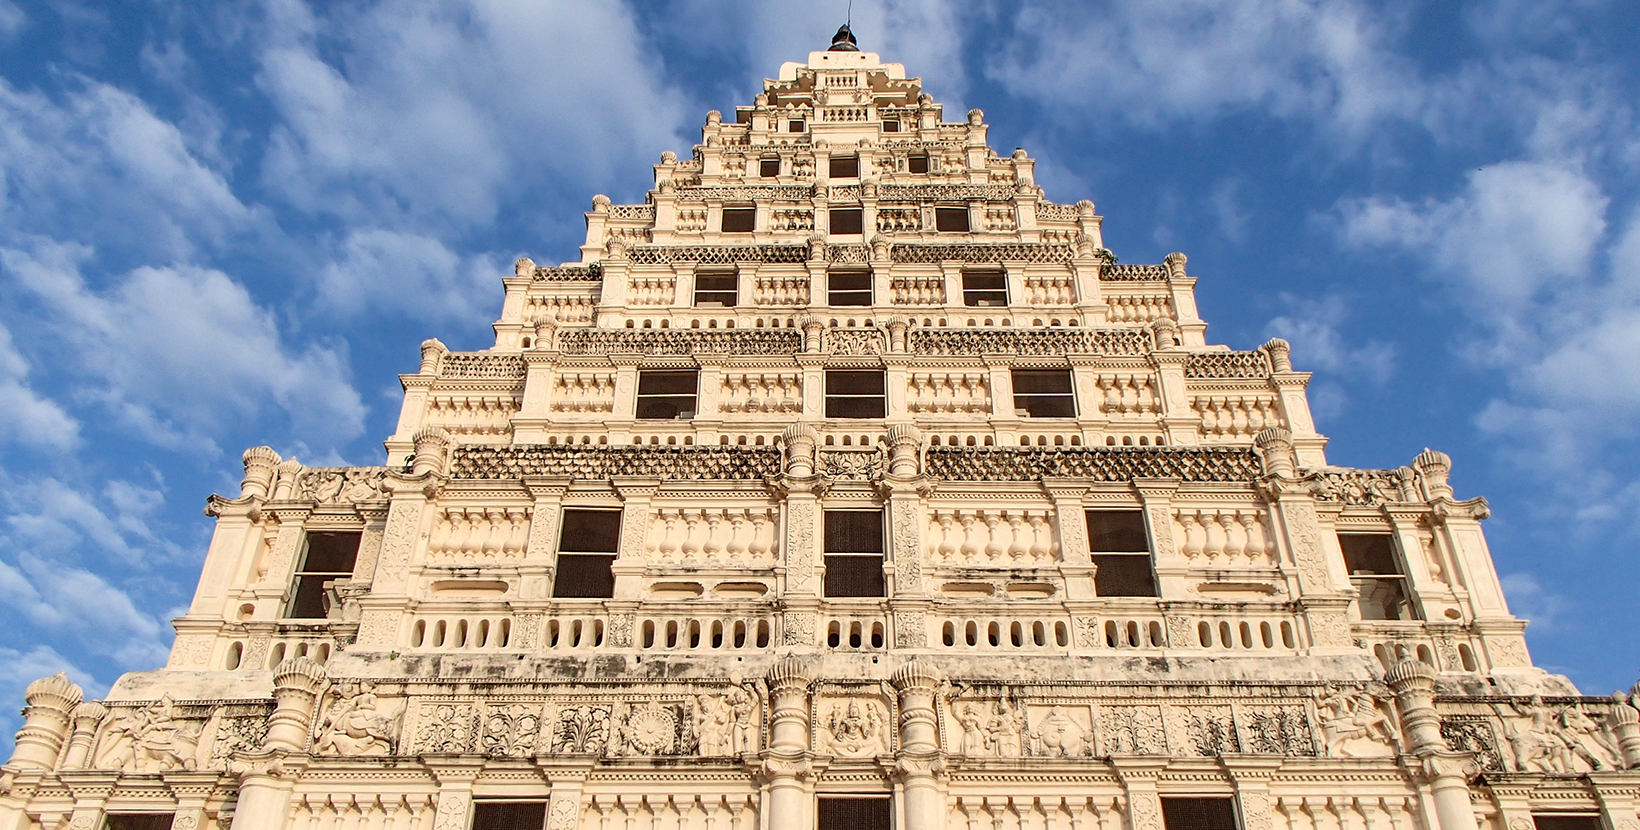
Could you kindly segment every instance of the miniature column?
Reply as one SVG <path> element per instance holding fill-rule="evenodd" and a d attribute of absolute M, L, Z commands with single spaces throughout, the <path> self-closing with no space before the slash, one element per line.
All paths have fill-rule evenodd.
<path fill-rule="evenodd" d="M 914 660 L 895 671 L 891 681 L 898 693 L 900 705 L 900 749 L 896 759 L 895 773 L 903 796 L 903 830 L 944 830 L 947 816 L 946 799 L 940 780 L 943 776 L 945 764 L 940 749 L 935 704 L 940 678 L 933 668 Z"/>
<path fill-rule="evenodd" d="M 767 797 L 764 803 L 768 830 L 810 830 L 814 823 L 812 794 L 806 782 L 813 775 L 808 756 L 809 742 L 809 687 L 812 681 L 803 661 L 789 656 L 776 662 L 767 675 L 771 712 L 769 747 L 764 754 L 762 767 L 767 789 Z"/>
<path fill-rule="evenodd" d="M 783 434 L 785 499 L 785 539 L 782 547 L 785 572 L 785 600 L 783 643 L 788 646 L 811 648 L 816 646 L 816 619 L 820 594 L 817 577 L 820 541 L 818 497 L 812 488 L 821 481 L 815 470 L 819 435 L 812 426 L 800 422 L 788 427 Z"/>
<path fill-rule="evenodd" d="M 1640 714 L 1634 706 L 1632 696 L 1617 691 L 1613 696 L 1613 706 L 1610 714 L 1611 728 L 1619 748 L 1624 767 L 1629 769 L 1640 767 Z M 1640 690 L 1640 685 L 1636 685 L 1636 690 Z"/>
<path fill-rule="evenodd" d="M 48 770 L 55 768 L 59 753 L 68 734 L 70 713 L 83 701 L 83 690 L 68 679 L 64 673 L 60 672 L 52 676 L 34 681 L 25 689 L 24 725 L 16 735 L 14 751 L 7 766 Z"/>
<path fill-rule="evenodd" d="M 69 741 L 69 746 L 64 758 L 63 768 L 70 770 L 83 769 L 89 767 L 96 730 L 107 713 L 106 706 L 96 701 L 84 701 L 73 710 L 73 733 Z"/>
<path fill-rule="evenodd" d="M 1477 830 L 1478 826 L 1471 804 L 1468 776 L 1475 768 L 1474 754 L 1452 751 L 1441 734 L 1439 716 L 1434 704 L 1436 669 L 1417 660 L 1404 660 L 1391 668 L 1383 679 L 1395 696 L 1408 751 L 1422 761 L 1422 776 L 1430 785 L 1440 830 Z"/>
<path fill-rule="evenodd" d="M 893 593 L 890 603 L 893 615 L 894 639 L 897 648 L 923 648 L 927 646 L 926 622 L 927 610 L 930 606 L 922 574 L 924 547 L 922 533 L 926 520 L 919 488 L 926 486 L 920 470 L 922 434 L 910 424 L 895 424 L 888 429 L 889 459 L 883 486 L 887 496 L 891 546 L 891 560 L 894 576 Z"/>
<path fill-rule="evenodd" d="M 241 779 L 232 830 L 281 830 L 288 811 L 297 773 L 303 764 L 301 757 L 289 757 L 307 750 L 309 729 L 319 694 L 326 681 L 325 669 L 307 658 L 298 657 L 283 661 L 274 671 L 274 710 L 269 719 L 269 729 L 260 752 L 238 754 L 229 769 Z"/>

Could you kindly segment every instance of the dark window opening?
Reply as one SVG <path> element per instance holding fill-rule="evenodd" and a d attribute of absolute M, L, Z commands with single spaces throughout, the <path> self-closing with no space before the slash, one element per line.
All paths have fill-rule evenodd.
<path fill-rule="evenodd" d="M 619 551 L 621 511 L 566 509 L 563 515 L 553 592 L 554 598 L 611 598 L 614 592 L 614 578 L 611 567 Z"/>
<path fill-rule="evenodd" d="M 969 307 L 1006 307 L 1008 303 L 1006 274 L 999 270 L 983 270 L 981 271 L 964 271 L 962 275 L 964 304 Z"/>
<path fill-rule="evenodd" d="M 829 162 L 829 176 L 834 179 L 859 177 L 859 156 L 845 156 L 843 157 L 830 157 Z"/>
<path fill-rule="evenodd" d="M 1341 534 L 1338 538 L 1348 572 L 1357 597 L 1361 615 L 1364 620 L 1413 620 L 1417 618 L 1409 600 L 1405 575 L 1402 569 L 1390 534 Z"/>
<path fill-rule="evenodd" d="M 900 122 L 896 120 L 890 120 L 882 122 L 883 132 L 890 133 L 896 133 L 900 132 Z"/>
<path fill-rule="evenodd" d="M 788 122 L 788 131 L 792 133 L 802 133 L 805 129 L 805 122 L 800 120 L 792 120 Z"/>
<path fill-rule="evenodd" d="M 779 158 L 765 158 L 760 160 L 760 176 L 766 178 L 774 178 L 779 176 L 781 171 L 781 162 Z"/>
<path fill-rule="evenodd" d="M 834 370 L 825 372 L 825 418 L 886 418 L 886 386 L 884 373 L 876 370 Z"/>
<path fill-rule="evenodd" d="M 725 233 L 749 233 L 755 230 L 756 209 L 752 207 L 738 207 L 730 208 L 726 207 L 722 210 L 721 231 Z"/>
<path fill-rule="evenodd" d="M 110 813 L 105 816 L 105 830 L 170 830 L 174 819 L 174 814 L 168 813 Z"/>
<path fill-rule="evenodd" d="M 1150 544 L 1141 510 L 1094 510 L 1086 512 L 1091 560 L 1097 568 L 1095 576 L 1095 591 L 1098 596 L 1148 597 L 1158 595 L 1151 558 Z"/>
<path fill-rule="evenodd" d="M 908 157 L 908 172 L 925 174 L 929 172 L 930 167 L 929 156 L 925 155 L 912 155 Z"/>
<path fill-rule="evenodd" d="M 695 306 L 714 306 L 732 307 L 737 304 L 738 290 L 738 275 L 732 272 L 701 272 L 696 274 L 694 302 Z"/>
<path fill-rule="evenodd" d="M 836 208 L 829 211 L 830 234 L 859 235 L 863 233 L 863 210 L 859 208 Z"/>
<path fill-rule="evenodd" d="M 867 270 L 842 270 L 829 272 L 827 276 L 827 303 L 831 306 L 869 306 L 873 305 L 872 274 Z"/>
<path fill-rule="evenodd" d="M 865 797 L 823 796 L 818 799 L 817 830 L 891 830 L 891 800 L 887 797 Z"/>
<path fill-rule="evenodd" d="M 475 800 L 472 826 L 472 830 L 542 830 L 545 824 L 547 802 L 541 801 L 528 801 L 512 802 Z"/>
<path fill-rule="evenodd" d="M 696 413 L 696 398 L 698 383 L 698 372 L 694 370 L 666 370 L 662 371 L 640 371 L 638 385 L 635 417 L 639 419 L 692 419 Z"/>
<path fill-rule="evenodd" d="M 1233 798 L 1185 797 L 1163 797 L 1161 801 L 1165 830 L 1237 830 L 1238 824 Z"/>
<path fill-rule="evenodd" d="M 965 207 L 937 207 L 935 211 L 936 215 L 936 230 L 940 232 L 966 232 L 970 231 L 969 210 Z"/>
<path fill-rule="evenodd" d="M 327 617 L 330 600 L 327 584 L 352 578 L 361 537 L 360 532 L 309 532 L 307 536 L 307 549 L 295 577 L 293 595 L 287 617 L 297 619 L 323 619 Z"/>
<path fill-rule="evenodd" d="M 1604 830 L 1604 824 L 1600 815 L 1594 814 L 1536 814 L 1532 816 L 1535 830 Z"/>
<path fill-rule="evenodd" d="M 824 548 L 826 569 L 824 587 L 825 597 L 880 597 L 885 596 L 883 519 L 881 511 L 829 510 L 824 512 Z"/>
<path fill-rule="evenodd" d="M 1075 417 L 1075 401 L 1070 370 L 1041 370 L 1013 369 L 1012 374 L 1015 413 L 1030 417 Z"/>

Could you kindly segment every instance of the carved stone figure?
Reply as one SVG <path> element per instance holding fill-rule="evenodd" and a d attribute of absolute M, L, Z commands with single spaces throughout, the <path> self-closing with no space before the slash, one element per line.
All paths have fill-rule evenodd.
<path fill-rule="evenodd" d="M 1061 706 L 1054 705 L 1047 717 L 1042 720 L 1035 731 L 1033 745 L 1040 748 L 1037 753 L 1049 757 L 1071 758 L 1083 756 L 1087 752 L 1089 735 L 1084 728 L 1069 716 Z"/>
<path fill-rule="evenodd" d="M 1018 757 L 1023 755 L 1025 736 L 1028 730 L 1024 713 L 1017 710 L 1005 701 L 997 701 L 992 715 L 987 724 L 987 729 L 993 742 L 994 754 L 1006 757 Z"/>
<path fill-rule="evenodd" d="M 1352 690 L 1334 685 L 1315 693 L 1316 705 L 1328 754 L 1340 757 L 1357 757 L 1392 754 L 1396 736 L 1393 720 L 1387 708 L 1387 702 L 1365 688 Z"/>
<path fill-rule="evenodd" d="M 391 754 L 398 727 L 398 719 L 385 714 L 381 709 L 372 684 L 366 683 L 341 683 L 332 688 L 328 696 L 331 700 L 321 721 L 314 747 L 315 753 L 351 756 L 378 756 Z"/>
<path fill-rule="evenodd" d="M 1527 725 L 1506 721 L 1508 732 L 1508 748 L 1516 770 L 1563 774 L 1573 772 L 1573 753 L 1569 744 L 1563 736 L 1555 719 L 1555 713 L 1544 704 L 1540 696 L 1533 696 L 1525 707 L 1511 700 L 1509 706 L 1519 715 L 1529 718 Z"/>
<path fill-rule="evenodd" d="M 962 728 L 960 745 L 957 752 L 972 756 L 979 756 L 991 754 L 992 742 L 986 727 L 986 722 L 973 703 L 965 703 L 955 716 Z"/>
<path fill-rule="evenodd" d="M 858 699 L 832 705 L 823 723 L 821 749 L 840 755 L 859 757 L 874 755 L 888 750 L 887 736 L 884 730 L 886 718 L 881 712 L 881 705 L 874 701 L 863 701 Z"/>
<path fill-rule="evenodd" d="M 751 721 L 754 705 L 751 695 L 744 688 L 734 687 L 721 694 L 702 695 L 698 700 L 695 718 L 695 729 L 699 744 L 699 754 L 706 756 L 721 756 L 734 755 L 755 750 Z"/>
<path fill-rule="evenodd" d="M 1616 769 L 1622 766 L 1618 763 L 1619 751 L 1613 738 L 1582 710 L 1580 706 L 1574 704 L 1562 709 L 1556 720 L 1560 736 L 1568 745 L 1573 754 L 1597 770 Z"/>
<path fill-rule="evenodd" d="M 178 719 L 173 701 L 167 696 L 147 707 L 133 711 L 111 725 L 103 737 L 102 750 L 95 765 L 99 769 L 113 769 L 135 773 L 152 773 L 180 769 L 191 771 L 196 768 L 195 756 L 202 724 Z"/>

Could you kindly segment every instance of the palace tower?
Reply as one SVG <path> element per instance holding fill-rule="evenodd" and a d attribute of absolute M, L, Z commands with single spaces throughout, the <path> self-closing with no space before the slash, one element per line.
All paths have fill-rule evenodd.
<path fill-rule="evenodd" d="M 98 702 L 59 674 L 28 687 L 26 721 L 0 783 L 1 830 L 1370 830 L 1640 830 L 1640 713 L 1627 696 L 1590 698 L 1530 662 L 1520 621 L 1509 613 L 1481 528 L 1486 502 L 1453 494 L 1448 456 L 1429 450 L 1393 470 L 1330 467 L 1287 342 L 1241 351 L 1208 343 L 1184 254 L 1157 264 L 1117 263 L 1092 202 L 1049 202 L 1025 150 L 997 156 L 978 109 L 950 121 L 916 79 L 840 35 L 833 48 L 785 65 L 749 106 L 710 114 L 690 158 L 663 153 L 643 205 L 593 197 L 579 257 L 552 267 L 521 259 L 505 286 L 493 349 L 463 354 L 426 341 L 380 467 L 308 467 L 262 446 L 246 451 L 241 492 L 208 500 L 216 530 L 166 668 L 126 675 Z"/>

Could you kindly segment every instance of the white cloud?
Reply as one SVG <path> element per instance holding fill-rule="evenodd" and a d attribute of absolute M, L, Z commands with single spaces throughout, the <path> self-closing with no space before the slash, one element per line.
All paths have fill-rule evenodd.
<path fill-rule="evenodd" d="M 299 352 L 286 344 L 271 314 L 254 302 L 244 288 L 219 271 L 189 266 L 137 268 L 106 291 L 89 288 L 79 271 L 92 252 L 85 248 L 37 240 L 30 250 L 0 249 L 0 262 L 20 284 L 37 295 L 53 312 L 48 324 L 78 352 L 80 373 L 94 381 L 88 393 L 158 444 L 175 445 L 190 441 L 211 448 L 209 435 L 233 419 L 251 416 L 271 405 L 283 411 L 303 434 L 341 442 L 361 433 L 365 406 L 348 381 L 343 355 L 336 349 L 313 345 Z"/>
<path fill-rule="evenodd" d="M 72 636 L 87 652 L 107 656 L 128 667 L 163 663 L 168 650 L 164 628 L 159 621 L 139 611 L 129 595 L 88 571 L 42 560 L 25 554 L 16 566 L 0 560 L 0 588 L 4 591 L 0 602 L 16 611 L 37 627 L 61 637 Z"/>
<path fill-rule="evenodd" d="M 17 443 L 60 450 L 68 450 L 77 447 L 80 441 L 79 423 L 54 402 L 40 395 L 26 383 L 30 365 L 15 349 L 9 330 L 0 324 L 0 411 L 6 414 L 0 418 L 0 441 L 9 440 Z"/>
<path fill-rule="evenodd" d="M 1233 244 L 1240 245 L 1245 242 L 1248 224 L 1250 218 L 1240 204 L 1243 182 L 1236 178 L 1226 178 L 1216 184 L 1209 198 L 1209 202 L 1218 219 L 1220 233 Z"/>
<path fill-rule="evenodd" d="M 1565 598 L 1548 590 L 1530 573 L 1518 572 L 1502 575 L 1500 581 L 1511 606 L 1511 611 L 1515 616 L 1530 621 L 1534 630 L 1542 631 L 1555 628 L 1567 604 Z"/>
<path fill-rule="evenodd" d="M 1341 328 L 1349 316 L 1342 296 L 1330 296 L 1315 301 L 1283 293 L 1280 300 L 1290 308 L 1290 313 L 1273 319 L 1266 325 L 1265 336 L 1285 338 L 1293 347 L 1292 359 L 1298 368 L 1314 367 L 1325 371 L 1362 378 L 1376 384 L 1386 383 L 1394 371 L 1395 356 L 1392 344 L 1375 341 L 1352 345 Z"/>
<path fill-rule="evenodd" d="M 328 309 L 342 315 L 403 313 L 420 319 L 439 322 L 448 321 L 479 325 L 498 316 L 501 275 L 512 272 L 485 256 L 461 256 L 436 239 L 421 235 L 377 229 L 353 231 L 342 246 L 338 260 L 326 265 L 318 285 L 319 301 Z"/>
<path fill-rule="evenodd" d="M 384 0 L 321 17 L 299 0 L 269 0 L 258 53 L 258 83 L 280 115 L 261 173 L 266 186 L 304 211 L 388 224 L 391 228 L 485 226 L 519 189 L 560 186 L 576 191 L 675 145 L 683 116 L 681 98 L 662 81 L 658 57 L 646 47 L 628 10 L 619 4 L 506 0 Z"/>
<path fill-rule="evenodd" d="M 28 20 L 26 13 L 15 3 L 10 0 L 0 0 L 0 37 L 7 38 L 13 37 L 27 24 Z"/>
<path fill-rule="evenodd" d="M 1358 136 L 1386 117 L 1417 117 L 1423 105 L 1411 66 L 1389 47 L 1402 22 L 1398 14 L 1349 0 L 1275 0 L 1259 3 L 1218 0 L 1179 3 L 1115 0 L 1093 13 L 1078 4 L 1045 0 L 1027 0 L 1013 14 L 1014 30 L 1022 36 L 1001 48 L 988 67 L 989 74 L 1015 94 L 1038 101 L 1055 112 L 1053 117 L 1117 119 L 1154 127 L 1248 110 L 1287 119 L 1306 120 L 1345 135 Z"/>
<path fill-rule="evenodd" d="M 43 93 L 19 90 L 0 78 L 0 172 L 5 184 L 1 209 L 8 238 L 27 233 L 142 252 L 160 260 L 187 258 L 202 244 L 217 244 L 254 219 L 254 212 L 239 201 L 223 176 L 193 156 L 182 133 L 172 124 L 156 116 L 141 99 L 109 85 L 84 79 L 82 88 L 54 101 Z"/>

